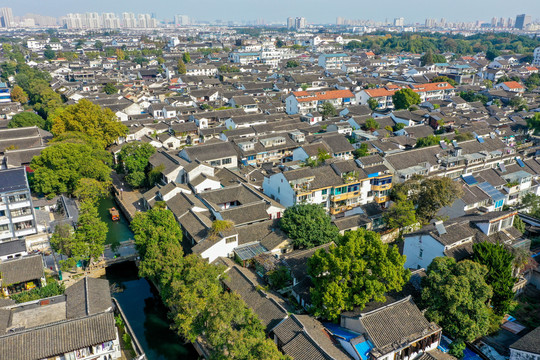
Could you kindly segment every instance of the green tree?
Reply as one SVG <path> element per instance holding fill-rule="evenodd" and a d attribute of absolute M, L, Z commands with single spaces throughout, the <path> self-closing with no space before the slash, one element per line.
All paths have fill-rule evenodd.
<path fill-rule="evenodd" d="M 394 131 L 398 131 L 403 129 L 405 128 L 405 124 L 401 123 L 396 123 L 396 125 L 394 127 Z"/>
<path fill-rule="evenodd" d="M 403 109 L 407 109 L 414 105 L 420 104 L 421 100 L 419 95 L 411 89 L 407 88 L 396 91 L 392 97 L 393 103 L 396 110 Z"/>
<path fill-rule="evenodd" d="M 427 269 L 427 275 L 422 282 L 423 287 L 421 296 L 423 302 L 427 309 L 425 314 L 428 319 L 442 326 L 446 333 L 458 340 L 472 341 L 489 332 L 491 312 L 487 304 L 491 298 L 493 293 L 492 289 L 485 280 L 488 270 L 485 266 L 469 260 L 465 260 L 458 263 L 452 257 L 436 257 Z"/>
<path fill-rule="evenodd" d="M 181 75 L 186 74 L 186 67 L 184 61 L 181 59 L 179 59 L 177 63 L 177 67 L 178 73 L 179 74 Z"/>
<path fill-rule="evenodd" d="M 455 199 L 461 197 L 463 191 L 459 183 L 447 177 L 442 177 L 424 178 L 420 176 L 408 180 L 403 183 L 395 185 L 392 194 L 392 198 L 396 201 L 403 199 L 407 199 L 412 200 L 416 210 L 417 219 L 427 222 L 435 217 L 441 208 L 452 205 Z"/>
<path fill-rule="evenodd" d="M 495 49 L 489 49 L 486 53 L 486 59 L 492 61 L 497 57 L 500 56 L 500 51 L 499 51 Z"/>
<path fill-rule="evenodd" d="M 111 181 L 99 181 L 95 179 L 91 178 L 82 178 L 78 180 L 77 185 L 74 191 L 73 195 L 81 201 L 87 201 L 95 204 L 98 200 L 106 197 L 109 193 L 110 188 L 112 184 Z"/>
<path fill-rule="evenodd" d="M 369 301 L 385 301 L 385 293 L 389 291 L 400 291 L 411 275 L 408 270 L 404 268 L 405 257 L 400 255 L 396 246 L 389 247 L 380 240 L 380 235 L 374 232 L 363 229 L 345 233 L 344 237 L 336 246 L 332 246 L 328 249 L 319 249 L 308 261 L 308 272 L 315 286 L 311 290 L 311 299 L 315 315 L 334 321 L 338 319 L 342 311 L 351 310 L 357 305 L 361 310 Z"/>
<path fill-rule="evenodd" d="M 111 159 L 110 154 L 103 150 L 93 148 L 87 144 L 73 143 L 55 143 L 42 150 L 40 155 L 33 158 L 30 165 L 34 172 L 34 176 L 32 184 L 33 191 L 52 197 L 56 194 L 65 193 L 71 194 L 76 188 L 78 183 L 81 178 L 91 178 L 102 182 L 106 182 L 110 181 L 110 170 Z"/>
<path fill-rule="evenodd" d="M 509 101 L 509 106 L 513 107 L 515 111 L 520 111 L 524 110 L 527 111 L 528 109 L 527 101 L 522 97 L 518 96 L 516 96 Z"/>
<path fill-rule="evenodd" d="M 91 201 L 82 201 L 79 206 L 79 216 L 77 224 L 77 228 L 75 234 L 77 246 L 73 250 L 74 254 L 77 259 L 86 261 L 90 263 L 94 260 L 100 258 L 103 253 L 108 229 L 107 224 L 100 219 L 97 208 Z"/>
<path fill-rule="evenodd" d="M 540 113 L 535 113 L 533 117 L 531 118 L 527 118 L 526 121 L 528 128 L 534 131 L 534 134 L 538 134 L 540 131 Z"/>
<path fill-rule="evenodd" d="M 519 217 L 520 216 L 515 216 L 513 225 L 514 227 L 515 228 L 522 233 L 524 233 L 526 229 L 525 224 Z"/>
<path fill-rule="evenodd" d="M 187 64 L 191 62 L 190 52 L 189 54 L 189 52 L 185 52 L 184 54 L 183 52 L 182 61 L 185 63 L 183 64 Z"/>
<path fill-rule="evenodd" d="M 299 65 L 298 61 L 294 60 L 289 60 L 288 62 L 287 60 L 286 67 L 289 68 L 294 68 L 299 66 L 300 64 Z"/>
<path fill-rule="evenodd" d="M 324 102 L 326 103 L 322 104 L 320 111 L 321 115 L 326 118 L 333 117 L 337 115 L 337 111 L 333 104 L 329 102 Z"/>
<path fill-rule="evenodd" d="M 349 42 L 343 47 L 347 50 L 355 50 L 361 48 L 362 46 L 360 42 L 356 40 L 353 40 Z"/>
<path fill-rule="evenodd" d="M 46 121 L 40 116 L 32 112 L 27 111 L 14 115 L 8 124 L 8 128 L 16 128 L 23 127 L 36 126 L 42 129 L 46 129 Z"/>
<path fill-rule="evenodd" d="M 290 272 L 288 268 L 284 266 L 281 266 L 276 269 L 268 272 L 267 274 L 270 286 L 275 290 L 278 290 L 290 285 L 292 282 L 292 278 Z"/>
<path fill-rule="evenodd" d="M 48 60 L 51 60 L 56 58 L 56 54 L 55 51 L 54 51 L 49 48 L 47 49 L 45 49 L 43 55 L 44 53 L 44 57 Z"/>
<path fill-rule="evenodd" d="M 28 95 L 20 86 L 16 85 L 11 92 L 11 98 L 13 102 L 18 102 L 24 105 L 28 102 Z"/>
<path fill-rule="evenodd" d="M 436 135 L 429 135 L 426 137 L 422 138 L 418 138 L 416 144 L 416 148 L 428 147 L 429 146 L 437 145 L 439 144 L 441 140 L 440 136 Z"/>
<path fill-rule="evenodd" d="M 277 48 L 281 48 L 285 46 L 286 44 L 283 40 L 279 39 L 278 38 L 275 44 Z"/>
<path fill-rule="evenodd" d="M 358 158 L 370 155 L 369 151 L 368 144 L 364 142 L 364 143 L 361 144 L 359 148 L 358 148 L 354 151 L 354 155 L 357 159 Z"/>
<path fill-rule="evenodd" d="M 497 243 L 482 242 L 473 244 L 473 260 L 487 267 L 488 271 L 485 277 L 486 283 L 492 287 L 493 291 L 492 304 L 494 312 L 498 315 L 505 315 L 509 310 L 514 296 L 513 287 L 517 279 L 513 277 L 513 273 L 514 255 L 501 244 Z"/>
<path fill-rule="evenodd" d="M 309 204 L 298 204 L 286 209 L 283 216 L 280 221 L 280 227 L 292 240 L 294 246 L 298 248 L 309 248 L 330 242 L 335 241 L 339 238 L 339 230 L 331 223 L 331 219 L 326 213 L 323 207 L 319 205 Z"/>
<path fill-rule="evenodd" d="M 396 200 L 394 204 L 384 213 L 383 218 L 386 224 L 389 228 L 396 229 L 394 228 L 400 229 L 417 223 L 415 207 L 413 201 L 406 198 L 406 197 L 402 196 Z"/>
<path fill-rule="evenodd" d="M 368 98 L 367 104 L 370 108 L 371 110 L 375 110 L 377 109 L 379 105 L 376 99 L 372 98 L 370 98 L 369 100 Z"/>
<path fill-rule="evenodd" d="M 433 52 L 430 50 L 429 50 L 420 58 L 422 66 L 429 65 L 433 64 L 435 62 L 434 59 Z"/>
<path fill-rule="evenodd" d="M 104 86 L 103 90 L 105 93 L 110 95 L 113 94 L 118 93 L 118 88 L 112 83 L 108 83 Z"/>
<path fill-rule="evenodd" d="M 380 127 L 380 125 L 375 119 L 370 117 L 371 118 L 366 119 L 366 121 L 364 125 L 364 129 L 370 131 L 374 131 Z"/>
<path fill-rule="evenodd" d="M 108 108 L 103 109 L 99 106 L 85 99 L 81 99 L 77 104 L 69 105 L 64 108 L 58 108 L 52 116 L 52 125 L 51 132 L 56 136 L 67 132 L 74 131 L 81 132 L 96 140 L 104 148 L 116 142 L 119 138 L 124 137 L 127 133 L 127 127 L 119 121 L 116 115 Z"/>
<path fill-rule="evenodd" d="M 449 78 L 446 76 L 438 76 L 436 77 L 435 77 L 429 82 L 433 83 L 446 82 L 453 86 L 455 86 L 458 84 L 454 80 Z"/>
<path fill-rule="evenodd" d="M 155 148 L 151 145 L 147 143 L 133 142 L 124 145 L 118 154 L 118 171 L 126 174 L 126 180 L 132 187 L 143 187 L 146 177 L 145 171 L 148 166 L 149 159 L 155 152 Z"/>
<path fill-rule="evenodd" d="M 103 42 L 99 40 L 96 40 L 94 44 L 94 47 L 99 50 L 102 51 L 103 51 Z"/>

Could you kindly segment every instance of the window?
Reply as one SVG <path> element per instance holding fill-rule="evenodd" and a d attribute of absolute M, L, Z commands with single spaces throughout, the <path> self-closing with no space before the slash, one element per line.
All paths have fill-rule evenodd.
<path fill-rule="evenodd" d="M 227 244 L 232 243 L 236 241 L 236 237 L 232 236 L 234 237 L 230 237 L 226 238 L 226 242 Z"/>
<path fill-rule="evenodd" d="M 224 165 L 233 163 L 232 162 L 232 159 L 230 158 L 226 158 L 222 160 L 222 164 Z"/>
<path fill-rule="evenodd" d="M 9 230 L 9 225 L 7 224 L 2 224 L 4 225 L 0 225 L 0 232 L 3 232 Z"/>
<path fill-rule="evenodd" d="M 328 189 L 323 189 L 321 192 L 322 195 L 327 195 Z"/>
<path fill-rule="evenodd" d="M 502 220 L 501 225 L 501 229 L 505 229 L 511 227 L 513 223 L 513 216 L 506 218 Z"/>
<path fill-rule="evenodd" d="M 419 258 L 422 259 L 423 255 L 423 249 L 420 249 L 419 254 Z"/>

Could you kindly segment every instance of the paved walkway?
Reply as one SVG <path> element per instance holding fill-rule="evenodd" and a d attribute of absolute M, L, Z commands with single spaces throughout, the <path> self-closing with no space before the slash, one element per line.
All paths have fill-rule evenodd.
<path fill-rule="evenodd" d="M 145 210 L 142 204 L 142 194 L 138 191 L 133 189 L 125 182 L 123 180 L 121 176 L 115 172 L 111 173 L 115 197 L 120 204 L 127 212 L 126 216 L 127 216 L 129 221 L 131 221 L 137 211 L 143 211 Z"/>

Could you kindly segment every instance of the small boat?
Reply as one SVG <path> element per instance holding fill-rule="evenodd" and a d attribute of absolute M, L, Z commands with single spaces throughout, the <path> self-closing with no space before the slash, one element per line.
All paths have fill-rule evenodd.
<path fill-rule="evenodd" d="M 117 221 L 120 220 L 120 216 L 118 210 L 114 207 L 110 209 L 109 210 L 110 214 L 113 221 Z"/>

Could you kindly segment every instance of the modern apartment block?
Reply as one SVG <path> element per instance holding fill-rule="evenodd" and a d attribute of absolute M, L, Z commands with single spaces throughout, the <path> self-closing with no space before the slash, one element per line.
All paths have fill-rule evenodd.
<path fill-rule="evenodd" d="M 30 190 L 24 166 L 20 168 L 10 169 L 0 171 L 0 241 L 21 237 L 37 233 L 37 227 L 35 215 L 32 204 Z"/>

